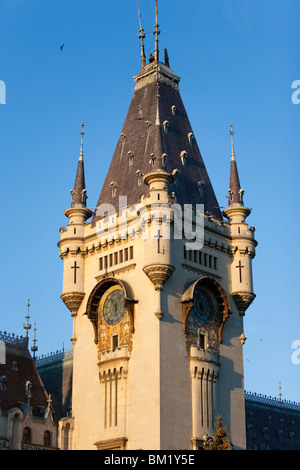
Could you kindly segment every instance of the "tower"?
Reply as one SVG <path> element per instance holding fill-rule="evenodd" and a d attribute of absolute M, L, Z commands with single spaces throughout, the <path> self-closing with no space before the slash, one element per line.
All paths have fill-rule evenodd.
<path fill-rule="evenodd" d="M 74 365 L 73 370 L 72 415 L 60 422 L 60 446 L 76 449 L 164 449 L 199 449 L 206 437 L 214 433 L 214 422 L 218 413 L 222 415 L 235 448 L 242 449 L 246 444 L 243 375 L 243 316 L 254 297 L 252 283 L 252 260 L 255 254 L 254 231 L 244 222 L 250 212 L 242 202 L 232 139 L 231 177 L 228 206 L 224 211 L 224 220 L 179 91 L 180 77 L 171 70 L 166 50 L 164 63 L 159 60 L 159 32 L 157 3 L 156 1 L 154 53 L 147 64 L 143 45 L 144 35 L 140 17 L 141 70 L 135 77 L 135 91 L 94 213 L 86 207 L 83 161 L 80 157 L 71 205 L 65 212 L 71 223 L 61 230 L 60 255 L 64 263 L 63 300 L 73 316 Z"/>

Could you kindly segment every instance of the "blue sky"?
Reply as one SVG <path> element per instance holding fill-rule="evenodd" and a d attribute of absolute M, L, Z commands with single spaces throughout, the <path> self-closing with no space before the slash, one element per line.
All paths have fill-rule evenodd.
<path fill-rule="evenodd" d="M 13 0 L 0 0 L 0 79 L 6 83 L 6 105 L 0 105 L 0 136 L 2 213 L 1 234 L 1 307 L 0 330 L 24 334 L 27 298 L 31 304 L 31 323 L 37 322 L 38 355 L 70 346 L 72 331 L 71 316 L 60 299 L 63 267 L 58 252 L 59 228 L 68 222 L 63 212 L 70 204 L 70 190 L 73 186 L 80 145 L 81 120 L 85 121 L 85 139 L 84 148 L 89 206 L 95 206 L 133 94 L 133 77 L 140 69 L 137 0 Z M 160 49 L 168 48 L 171 68 L 181 77 L 181 94 L 220 205 L 225 207 L 229 180 L 230 148 L 230 121 L 234 123 L 236 156 L 242 185 L 245 190 L 245 203 L 254 210 L 247 221 L 256 227 L 257 255 L 253 263 L 256 299 L 245 316 L 245 388 L 250 391 L 276 396 L 281 381 L 283 398 L 300 402 L 300 366 L 292 362 L 292 343 L 300 338 L 300 313 L 296 294 L 299 288 L 299 134 L 300 106 L 292 103 L 292 82 L 300 79 L 299 44 L 300 1 L 294 0 L 159 0 Z M 147 58 L 153 50 L 154 0 L 140 0 Z"/>

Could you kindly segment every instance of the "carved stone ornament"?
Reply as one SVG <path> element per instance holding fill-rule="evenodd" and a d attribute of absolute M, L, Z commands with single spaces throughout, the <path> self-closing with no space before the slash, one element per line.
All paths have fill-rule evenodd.
<path fill-rule="evenodd" d="M 70 311 L 72 315 L 72 316 L 76 316 L 79 308 L 86 293 L 70 292 L 69 293 L 65 293 L 60 296 L 62 300 Z"/>
<path fill-rule="evenodd" d="M 240 315 L 244 315 L 246 311 L 251 304 L 255 298 L 257 296 L 253 293 L 241 292 L 233 292 L 232 295 L 234 301 L 237 308 L 238 308 Z"/>
<path fill-rule="evenodd" d="M 143 270 L 144 272 L 153 284 L 155 286 L 155 290 L 159 291 L 163 290 L 165 284 L 171 276 L 175 270 L 175 267 L 171 265 L 165 264 L 160 264 L 156 263 L 144 267 Z"/>

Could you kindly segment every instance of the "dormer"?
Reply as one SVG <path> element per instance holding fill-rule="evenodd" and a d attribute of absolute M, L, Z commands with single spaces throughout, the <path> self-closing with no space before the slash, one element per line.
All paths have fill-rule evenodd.
<path fill-rule="evenodd" d="M 117 190 L 118 186 L 118 184 L 114 181 L 113 180 L 110 184 L 110 186 L 112 189 L 112 197 L 115 197 L 116 195 Z"/>
<path fill-rule="evenodd" d="M 128 152 L 128 158 L 130 168 L 132 165 L 133 167 L 134 158 L 134 154 L 131 150 L 129 151 Z"/>
<path fill-rule="evenodd" d="M 188 155 L 186 151 L 187 150 L 183 150 L 180 155 L 182 165 L 185 166 L 186 166 L 186 162 Z"/>

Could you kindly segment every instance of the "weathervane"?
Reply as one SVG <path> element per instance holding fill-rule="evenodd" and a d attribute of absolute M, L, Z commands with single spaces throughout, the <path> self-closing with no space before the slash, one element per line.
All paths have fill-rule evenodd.
<path fill-rule="evenodd" d="M 234 147 L 233 140 L 233 136 L 235 133 L 233 130 L 233 126 L 232 121 L 230 125 L 231 131 L 230 129 L 231 141 L 231 159 L 234 160 L 235 160 Z"/>
<path fill-rule="evenodd" d="M 80 160 L 83 160 L 83 144 L 84 128 L 84 123 L 82 120 L 81 128 L 82 126 L 81 137 L 81 143 L 80 156 Z"/>

